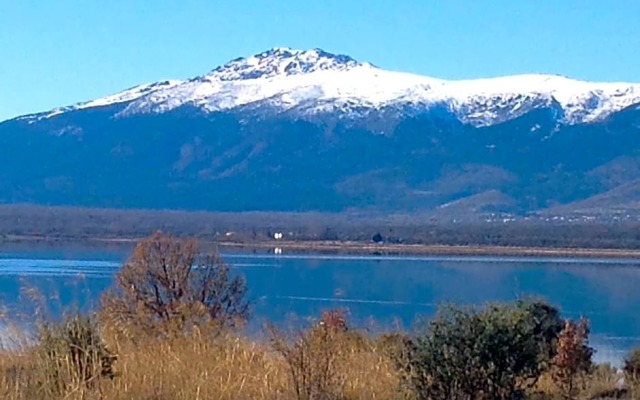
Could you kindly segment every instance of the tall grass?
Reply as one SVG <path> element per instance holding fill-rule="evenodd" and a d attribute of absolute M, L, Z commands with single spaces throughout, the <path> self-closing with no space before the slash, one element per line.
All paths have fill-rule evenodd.
<path fill-rule="evenodd" d="M 0 398 L 10 400 L 62 399 L 79 400 L 99 399 L 128 400 L 268 399 L 303 400 L 411 399 L 413 394 L 404 387 L 397 357 L 402 341 L 401 336 L 372 337 L 353 330 L 344 331 L 332 329 L 317 324 L 299 333 L 288 335 L 276 333 L 264 340 L 251 340 L 232 333 L 220 333 L 215 336 L 197 331 L 162 339 L 147 337 L 128 338 L 100 325 L 97 319 L 73 316 L 59 323 L 42 327 L 34 340 L 15 330 L 16 340 L 0 351 Z M 581 399 L 626 398 L 640 400 L 640 393 L 631 385 L 622 384 L 620 372 L 608 366 L 598 366 L 587 378 L 586 387 L 574 398 Z M 550 376 L 543 376 L 529 395 L 532 399 L 561 399 L 561 395 Z M 305 385 L 308 390 L 300 390 Z"/>
<path fill-rule="evenodd" d="M 335 362 L 330 365 L 332 374 L 338 377 L 339 384 L 330 391 L 303 396 L 297 391 L 288 360 L 269 339 L 252 341 L 229 333 L 214 336 L 196 331 L 188 335 L 176 335 L 168 339 L 128 338 L 109 329 L 101 329 L 95 319 L 71 317 L 60 323 L 42 328 L 36 341 L 23 341 L 21 346 L 8 347 L 0 351 L 0 398 L 11 400 L 54 399 L 172 400 L 217 399 L 394 399 L 405 398 L 399 389 L 400 380 L 393 361 L 382 342 L 356 333 L 332 337 L 330 352 L 335 354 Z M 311 365 L 320 365 L 326 361 L 327 353 L 306 353 Z M 100 332 L 100 344 L 95 343 L 92 333 Z"/>

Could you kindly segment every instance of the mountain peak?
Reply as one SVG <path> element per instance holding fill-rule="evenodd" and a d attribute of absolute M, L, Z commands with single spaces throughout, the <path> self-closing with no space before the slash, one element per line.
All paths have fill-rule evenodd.
<path fill-rule="evenodd" d="M 22 117 L 31 123 L 40 119 L 53 117 L 70 111 L 121 104 L 117 117 L 146 113 L 162 113 L 188 105 L 209 113 L 225 110 L 233 110 L 264 115 L 287 113 L 295 118 L 314 119 L 320 116 L 353 120 L 363 120 L 370 115 L 382 115 L 384 109 L 399 115 L 417 115 L 439 107 L 445 109 L 461 122 L 477 126 L 487 126 L 504 122 L 539 108 L 553 108 L 558 124 L 580 124 L 602 121 L 612 114 L 640 103 L 640 84 L 583 82 L 556 75 L 533 74 L 455 81 L 444 80 L 412 74 L 384 70 L 367 63 L 361 63 L 350 56 L 330 53 L 318 48 L 301 50 L 284 47 L 276 47 L 247 57 L 234 59 L 206 74 L 184 81 L 170 81 L 143 85 L 109 96 L 80 104 Z"/>
<path fill-rule="evenodd" d="M 299 50 L 286 47 L 276 47 L 248 57 L 235 59 L 213 70 L 206 78 L 224 81 L 256 79 L 306 74 L 318 71 L 333 70 L 341 71 L 364 65 L 347 55 L 333 54 L 318 48 L 307 50 Z"/>

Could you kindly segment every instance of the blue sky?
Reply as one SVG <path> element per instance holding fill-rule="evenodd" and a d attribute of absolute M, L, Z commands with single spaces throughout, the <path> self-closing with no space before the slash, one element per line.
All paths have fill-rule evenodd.
<path fill-rule="evenodd" d="M 107 95 L 138 84 L 168 78 L 183 79 L 204 73 L 233 58 L 253 54 L 279 45 L 304 49 L 317 47 L 332 52 L 348 54 L 361 61 L 369 61 L 383 68 L 452 79 L 484 77 L 521 73 L 554 73 L 587 80 L 640 82 L 640 0 L 366 0 L 297 0 L 293 1 L 249 0 L 15 0 L 0 0 L 0 120 Z"/>

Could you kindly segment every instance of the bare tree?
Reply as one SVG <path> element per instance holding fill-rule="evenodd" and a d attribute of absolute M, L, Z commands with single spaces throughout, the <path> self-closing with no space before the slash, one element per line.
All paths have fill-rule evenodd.
<path fill-rule="evenodd" d="M 113 321 L 143 328 L 148 331 L 154 330 L 183 332 L 191 328 L 205 326 L 219 328 L 233 327 L 247 319 L 249 311 L 249 305 L 245 298 L 246 292 L 246 284 L 243 277 L 231 277 L 229 268 L 222 260 L 219 253 L 204 255 L 199 253 L 197 240 L 184 240 L 160 233 L 156 233 L 138 243 L 131 257 L 117 274 L 115 286 L 102 297 L 103 312 Z"/>

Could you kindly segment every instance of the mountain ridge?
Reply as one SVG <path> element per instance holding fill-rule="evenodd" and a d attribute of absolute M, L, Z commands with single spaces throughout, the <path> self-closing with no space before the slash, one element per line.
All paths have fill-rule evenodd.
<path fill-rule="evenodd" d="M 260 103 L 279 112 L 290 112 L 305 103 L 316 102 L 317 107 L 307 107 L 295 115 L 299 119 L 338 112 L 358 118 L 357 109 L 366 109 L 374 112 L 387 107 L 414 108 L 418 113 L 443 105 L 462 122 L 477 126 L 493 125 L 515 117 L 530 109 L 557 103 L 563 111 L 558 123 L 573 124 L 597 122 L 623 109 L 640 103 L 640 84 L 591 82 L 580 81 L 556 75 L 533 74 L 454 81 L 407 73 L 383 70 L 368 63 L 362 63 L 346 55 L 331 54 L 320 49 L 298 50 L 287 48 L 275 48 L 247 57 L 237 58 L 205 74 L 186 80 L 170 80 L 140 85 L 112 95 L 78 104 L 17 118 L 29 120 L 48 118 L 73 110 L 119 104 L 127 105 L 115 117 L 146 113 L 162 113 L 186 105 L 194 106 L 205 112 L 216 112 L 246 107 Z"/>
<path fill-rule="evenodd" d="M 219 211 L 330 211 L 367 210 L 377 212 L 413 212 L 456 221 L 466 218 L 490 219 L 502 215 L 599 213 L 629 209 L 630 218 L 640 217 L 634 186 L 640 177 L 640 103 L 635 103 L 636 85 L 587 83 L 556 76 L 534 75 L 456 82 L 382 70 L 372 65 L 318 50 L 293 50 L 281 48 L 234 60 L 197 78 L 141 85 L 112 96 L 0 123 L 0 156 L 5 166 L 0 171 L 0 203 L 15 203 L 126 208 L 159 208 Z M 457 96 L 442 98 L 444 88 Z"/>

